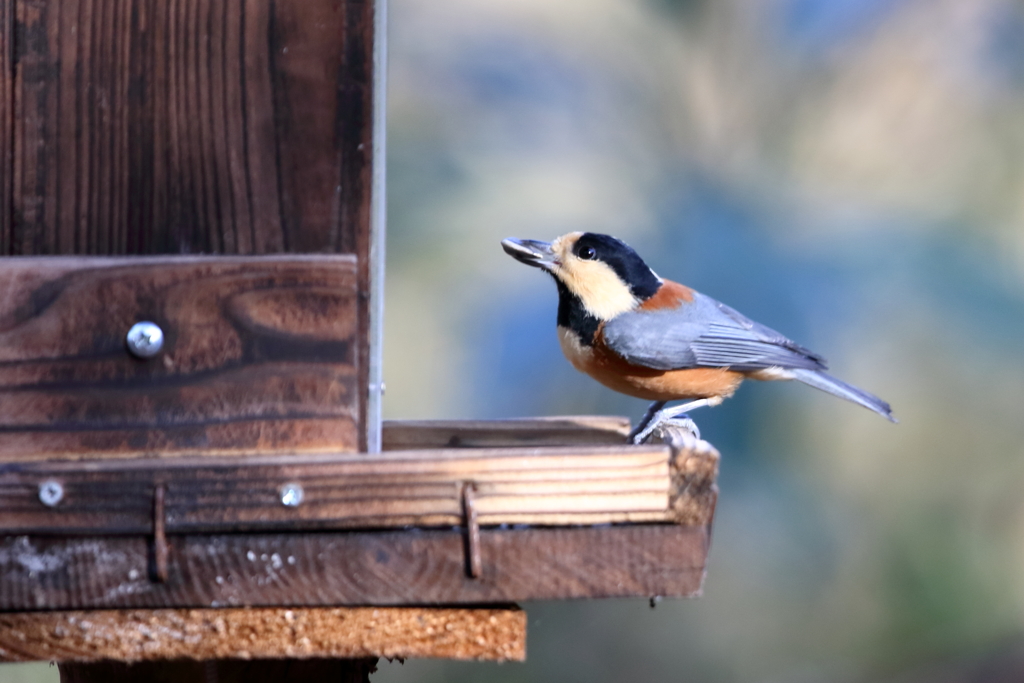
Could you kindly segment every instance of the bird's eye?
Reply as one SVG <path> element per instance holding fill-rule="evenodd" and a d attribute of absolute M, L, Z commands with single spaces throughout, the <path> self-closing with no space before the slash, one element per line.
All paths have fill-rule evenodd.
<path fill-rule="evenodd" d="M 585 246 L 578 250 L 577 254 L 580 259 L 587 260 L 593 260 L 596 256 L 596 252 L 594 248 L 589 246 Z"/>

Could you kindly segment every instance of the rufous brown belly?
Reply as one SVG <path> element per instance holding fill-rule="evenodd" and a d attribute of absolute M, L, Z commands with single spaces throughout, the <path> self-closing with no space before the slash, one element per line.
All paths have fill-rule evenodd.
<path fill-rule="evenodd" d="M 662 401 L 718 397 L 726 398 L 732 395 L 744 378 L 743 374 L 724 368 L 695 368 L 671 370 L 659 370 L 631 364 L 604 346 L 599 337 L 591 347 L 582 345 L 577 335 L 569 329 L 559 327 L 560 342 L 563 352 L 576 369 L 590 376 L 607 387 L 630 396 L 653 401 Z"/>

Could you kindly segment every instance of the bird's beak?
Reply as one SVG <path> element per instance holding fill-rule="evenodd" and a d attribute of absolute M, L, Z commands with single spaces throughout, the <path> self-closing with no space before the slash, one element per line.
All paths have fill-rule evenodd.
<path fill-rule="evenodd" d="M 501 242 L 504 251 L 517 260 L 525 264 L 550 271 L 557 262 L 551 243 L 535 240 L 512 238 L 507 238 Z"/>

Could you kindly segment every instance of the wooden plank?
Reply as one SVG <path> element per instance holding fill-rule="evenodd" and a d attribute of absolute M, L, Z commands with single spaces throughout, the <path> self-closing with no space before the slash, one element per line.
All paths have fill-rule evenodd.
<path fill-rule="evenodd" d="M 128 662 L 173 660 L 308 658 L 427 657 L 468 660 L 521 661 L 525 659 L 526 613 L 515 607 L 493 608 L 351 607 L 343 608 L 263 608 L 239 609 L 83 611 L 0 614 L 0 661 L 96 662 L 107 659 Z"/>
<path fill-rule="evenodd" d="M 0 207 L 0 255 L 99 254 L 249 254 L 327 252 L 355 254 L 358 291 L 353 313 L 356 327 L 354 396 L 358 415 L 365 415 L 369 374 L 370 204 L 373 149 L 373 20 L 375 4 L 372 0 L 311 1 L 305 0 L 195 0 L 190 2 L 79 0 L 0 0 L 0 32 L 6 16 L 16 17 L 17 39 L 3 40 L 13 79 L 0 75 Z M 224 424 L 199 430 L 169 428 L 168 444 L 214 436 L 214 442 L 258 443 L 266 432 L 253 424 Z M 335 423 L 309 419 L 299 426 L 292 440 L 319 443 L 337 438 Z M 96 430 L 97 451 L 120 448 L 116 435 Z M 366 451 L 366 424 L 359 422 L 357 449 Z M 62 442 L 39 436 L 44 451 L 59 450 Z M 11 163 L 3 166 L 6 142 Z"/>
<path fill-rule="evenodd" d="M 152 529 L 155 487 L 163 487 L 164 529 L 169 533 L 286 529 L 427 527 L 460 525 L 463 521 L 462 490 L 470 482 L 479 524 L 585 524 L 639 521 L 673 521 L 670 461 L 673 453 L 667 446 L 607 447 L 584 448 L 486 449 L 390 452 L 374 458 L 355 455 L 151 459 L 70 463 L 11 464 L 0 472 L 0 533 L 13 534 L 148 534 Z M 40 500 L 40 486 L 55 481 L 64 491 L 59 503 L 47 507 Z M 281 490 L 286 485 L 301 493 L 301 504 L 282 505 Z"/>
<path fill-rule="evenodd" d="M 700 526 L 710 521 L 710 498 L 717 474 L 718 454 L 708 443 L 689 438 L 669 446 L 614 446 L 392 451 L 373 457 L 340 454 L 221 457 L 194 457 L 68 462 L 11 463 L 0 472 L 0 534 L 149 534 L 153 528 L 154 497 L 158 486 L 162 489 L 163 528 L 169 533 L 286 529 L 321 529 L 447 526 L 463 524 L 463 488 L 472 483 L 476 520 L 484 525 L 533 523 L 550 525 L 637 522 L 677 522 Z M 39 491 L 46 485 L 61 486 L 61 499 L 44 504 Z M 287 485 L 303 497 L 293 505 L 282 505 L 282 490 Z"/>
<path fill-rule="evenodd" d="M 560 416 L 555 417 L 485 420 L 392 420 L 383 422 L 383 451 L 436 448 L 495 448 L 532 446 L 599 445 L 624 445 L 631 426 L 628 418 L 615 416 Z"/>
<path fill-rule="evenodd" d="M 11 239 L 13 213 L 12 198 L 14 163 L 14 49 L 15 23 L 14 8 L 15 0 L 0 0 L 0 257 L 8 252 Z"/>
<path fill-rule="evenodd" d="M 2 254 L 144 254 L 320 252 L 368 253 L 372 103 L 372 1 L 310 2 L 306 0 L 195 0 L 191 2 L 82 0 L 4 0 L 5 6 L 15 3 L 20 29 L 15 86 L 18 98 L 18 173 L 12 196 L 18 225 Z"/>
<path fill-rule="evenodd" d="M 46 458 L 123 457 L 170 452 L 292 452 L 297 449 L 355 451 L 359 426 L 356 382 L 356 267 L 352 256 L 284 256 L 255 258 L 219 257 L 108 259 L 24 258 L 5 261 L 0 277 L 0 461 L 33 460 Z M 128 353 L 123 340 L 130 326 L 141 320 L 153 320 L 165 330 L 165 349 L 156 357 L 143 362 Z"/>
<path fill-rule="evenodd" d="M 457 529 L 402 531 L 309 533 L 276 535 L 190 535 L 169 537 L 169 573 L 165 583 L 150 582 L 151 544 L 140 537 L 107 537 L 80 539 L 9 536 L 0 539 L 0 611 L 103 609 L 170 607 L 422 605 L 479 605 L 537 599 L 593 598 L 623 596 L 691 596 L 700 593 L 711 530 L 706 526 L 632 524 L 595 527 L 480 529 L 481 577 L 467 577 L 463 533 Z"/>

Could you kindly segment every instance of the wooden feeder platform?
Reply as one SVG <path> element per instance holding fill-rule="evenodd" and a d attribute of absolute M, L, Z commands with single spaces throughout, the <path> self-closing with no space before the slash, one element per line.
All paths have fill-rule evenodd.
<path fill-rule="evenodd" d="M 384 429 L 386 452 L 376 456 L 337 454 L 18 462 L 0 467 L 0 576 L 0 658 L 7 661 L 51 660 L 71 662 L 233 658 L 416 657 L 516 660 L 525 658 L 525 615 L 511 604 L 523 600 L 639 596 L 693 596 L 701 592 L 716 498 L 717 451 L 687 434 L 673 434 L 669 444 L 625 446 L 626 419 L 580 417 L 474 422 L 389 422 Z M 64 493 L 55 505 L 41 503 L 42 489 L 56 482 Z M 281 503 L 283 487 L 304 492 L 297 506 Z"/>

